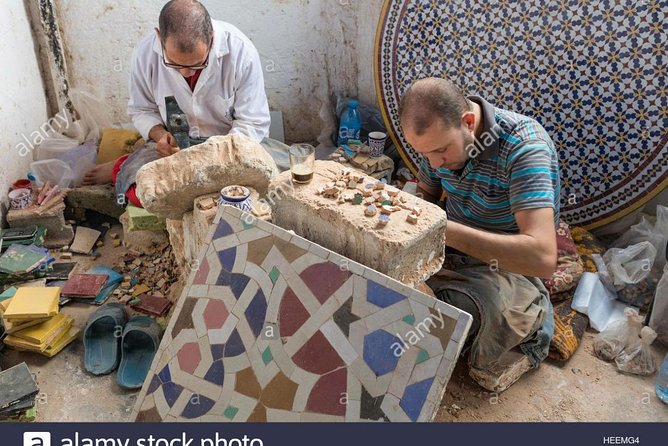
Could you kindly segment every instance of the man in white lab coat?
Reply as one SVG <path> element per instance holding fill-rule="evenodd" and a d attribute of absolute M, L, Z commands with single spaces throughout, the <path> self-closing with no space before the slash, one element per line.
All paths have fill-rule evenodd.
<path fill-rule="evenodd" d="M 173 96 L 187 116 L 191 139 L 198 140 L 217 135 L 243 134 L 263 143 L 269 136 L 270 117 L 260 57 L 252 42 L 239 30 L 230 24 L 212 19 L 204 6 L 196 0 L 171 0 L 161 10 L 158 28 L 138 44 L 133 54 L 129 87 L 130 96 L 128 111 L 135 127 L 147 141 L 154 141 L 157 155 L 161 157 L 169 156 L 179 151 L 174 136 L 169 133 L 165 125 L 167 119 L 165 97 Z M 83 184 L 96 184 L 114 181 L 116 175 L 125 159 L 121 158 L 116 162 L 98 166 L 86 175 Z"/>

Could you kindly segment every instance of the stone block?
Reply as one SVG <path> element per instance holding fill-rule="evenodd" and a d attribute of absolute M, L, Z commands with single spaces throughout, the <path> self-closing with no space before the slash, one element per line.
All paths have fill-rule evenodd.
<path fill-rule="evenodd" d="M 69 188 L 65 201 L 68 207 L 72 208 L 76 213 L 86 209 L 95 211 L 114 218 L 119 218 L 124 212 L 124 208 L 118 205 L 114 187 L 111 184 L 105 185 L 85 186 L 72 189 Z"/>
<path fill-rule="evenodd" d="M 48 248 L 59 248 L 69 245 L 75 235 L 72 226 L 66 223 L 64 216 L 64 212 L 66 207 L 64 203 L 60 203 L 47 210 L 41 215 L 36 212 L 37 208 L 18 210 L 9 210 L 7 214 L 7 220 L 9 227 L 14 228 L 35 225 L 45 227 L 47 230 L 45 238 L 45 246 Z"/>
<path fill-rule="evenodd" d="M 129 231 L 129 218 L 127 212 L 118 217 L 123 227 L 123 244 L 126 248 L 146 254 L 152 253 L 164 247 L 168 240 L 167 232 L 163 230 L 159 231 Z"/>
<path fill-rule="evenodd" d="M 447 220 L 445 212 L 437 206 L 403 192 L 398 193 L 397 198 L 406 200 L 405 206 L 392 214 L 389 222 L 384 226 L 379 226 L 378 217 L 365 216 L 365 206 L 346 202 L 340 203 L 335 199 L 317 193 L 328 185 L 340 179 L 346 167 L 331 161 L 316 161 L 314 179 L 307 185 L 293 184 L 290 180 L 290 172 L 284 172 L 272 181 L 267 197 L 272 204 L 272 222 L 299 235 L 384 274 L 410 285 L 418 284 L 439 271 L 444 260 L 445 236 Z M 407 223 L 406 218 L 415 205 L 421 208 L 420 217 L 416 224 Z M 367 184 L 377 182 L 371 177 L 365 176 L 363 185 L 359 186 L 361 191 Z"/>
<path fill-rule="evenodd" d="M 152 214 L 146 210 L 135 206 L 129 203 L 126 209 L 128 214 L 129 224 L 128 230 L 131 232 L 138 231 L 163 231 L 166 227 L 165 219 Z"/>
<path fill-rule="evenodd" d="M 223 187 L 236 184 L 254 188 L 262 197 L 266 193 L 270 179 L 277 175 L 278 170 L 274 161 L 262 146 L 253 139 L 240 135 L 229 135 L 210 138 L 204 143 L 179 152 L 174 155 L 151 162 L 140 169 L 137 175 L 137 194 L 145 209 L 154 214 L 171 219 L 179 219 L 187 212 L 192 211 L 194 199 L 206 194 L 219 192 Z"/>

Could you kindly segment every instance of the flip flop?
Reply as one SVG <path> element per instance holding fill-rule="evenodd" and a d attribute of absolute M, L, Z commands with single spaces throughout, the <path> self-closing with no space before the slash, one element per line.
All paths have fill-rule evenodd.
<path fill-rule="evenodd" d="M 111 303 L 98 308 L 91 316 L 88 321 L 83 335 L 84 351 L 84 361 L 85 369 L 95 375 L 102 375 L 109 374 L 117 368 L 120 360 L 121 331 L 126 324 L 127 318 L 123 305 L 115 303 Z"/>
<path fill-rule="evenodd" d="M 143 384 L 149 371 L 152 361 L 158 349 L 162 330 L 158 324 L 151 318 L 146 316 L 136 316 L 128 321 L 123 332 L 121 353 L 122 355 L 117 377 L 119 386 L 128 389 L 139 389 Z"/>

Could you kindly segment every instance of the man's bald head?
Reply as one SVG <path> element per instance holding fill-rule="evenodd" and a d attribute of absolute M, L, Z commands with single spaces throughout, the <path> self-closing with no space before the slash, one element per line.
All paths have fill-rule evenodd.
<path fill-rule="evenodd" d="M 469 103 L 462 91 L 449 80 L 438 78 L 426 78 L 414 82 L 405 93 L 401 101 L 399 113 L 402 127 L 408 128 L 417 135 L 422 135 L 437 119 L 441 119 L 447 128 L 460 127 L 462 115 L 470 109 Z"/>
<path fill-rule="evenodd" d="M 160 37 L 164 46 L 168 38 L 174 38 L 179 51 L 185 53 L 189 53 L 195 50 L 198 44 L 203 43 L 208 46 L 213 34 L 213 28 L 210 15 L 207 10 L 199 1 L 193 0 L 170 0 L 163 8 L 159 17 L 159 27 Z"/>

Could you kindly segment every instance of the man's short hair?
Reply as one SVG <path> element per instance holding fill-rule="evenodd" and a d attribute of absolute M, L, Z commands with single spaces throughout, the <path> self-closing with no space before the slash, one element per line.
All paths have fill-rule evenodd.
<path fill-rule="evenodd" d="M 193 0 L 171 0 L 162 8 L 159 18 L 159 28 L 161 40 L 164 46 L 169 37 L 174 37 L 179 51 L 189 53 L 194 51 L 197 44 L 203 42 L 208 46 L 213 34 L 213 27 L 210 15 L 206 8 L 199 1 Z"/>
<path fill-rule="evenodd" d="M 423 135 L 436 119 L 441 119 L 447 128 L 460 127 L 463 113 L 470 110 L 469 102 L 459 88 L 451 80 L 431 77 L 415 81 L 407 90 L 401 100 L 399 114 L 401 125 L 410 129 L 418 135 Z"/>

